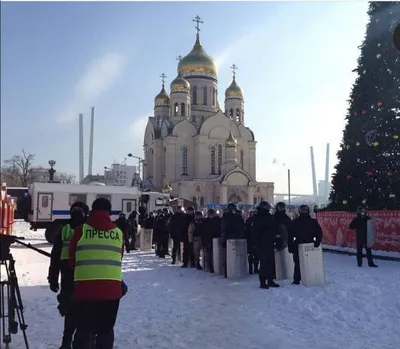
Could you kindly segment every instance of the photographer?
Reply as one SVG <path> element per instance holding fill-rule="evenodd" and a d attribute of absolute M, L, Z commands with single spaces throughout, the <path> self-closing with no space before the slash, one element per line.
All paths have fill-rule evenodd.
<path fill-rule="evenodd" d="M 64 226 L 59 234 L 51 252 L 51 260 L 49 269 L 48 280 L 51 290 L 56 294 L 59 290 L 59 275 L 61 272 L 61 288 L 60 293 L 57 297 L 59 304 L 58 309 L 62 317 L 65 317 L 64 322 L 64 329 L 62 343 L 60 349 L 67 349 L 71 348 L 71 344 L 76 327 L 76 320 L 72 305 L 73 281 L 73 271 L 68 262 L 69 243 L 72 238 L 75 228 L 83 224 L 86 220 L 89 210 L 88 206 L 81 202 L 75 202 L 70 209 L 70 213 L 71 217 L 68 223 Z"/>

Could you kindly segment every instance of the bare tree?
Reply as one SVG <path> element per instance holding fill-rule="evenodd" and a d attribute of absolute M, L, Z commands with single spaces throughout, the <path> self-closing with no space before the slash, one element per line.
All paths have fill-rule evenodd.
<path fill-rule="evenodd" d="M 24 149 L 22 151 L 22 155 L 15 155 L 10 159 L 4 160 L 4 165 L 2 169 L 2 178 L 8 179 L 8 185 L 12 184 L 13 185 L 24 187 L 28 186 L 32 180 L 32 171 L 33 161 L 36 155 L 31 153 L 26 153 Z"/>
<path fill-rule="evenodd" d="M 55 181 L 59 181 L 62 183 L 74 184 L 76 179 L 75 175 L 74 174 L 70 174 L 63 172 L 59 173 L 56 173 L 55 176 Z"/>

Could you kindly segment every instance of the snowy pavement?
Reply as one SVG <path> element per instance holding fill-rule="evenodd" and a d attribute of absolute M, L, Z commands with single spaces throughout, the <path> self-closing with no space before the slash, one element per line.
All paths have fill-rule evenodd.
<path fill-rule="evenodd" d="M 327 286 L 323 288 L 307 288 L 303 286 L 292 286 L 289 281 L 281 283 L 281 289 L 259 290 L 257 276 L 250 276 L 242 281 L 231 281 L 219 276 L 192 269 L 182 269 L 177 266 L 171 266 L 169 259 L 164 260 L 156 259 L 152 253 L 137 252 L 125 255 L 123 266 L 125 280 L 130 290 L 122 300 L 116 327 L 116 349 L 188 349 L 306 349 L 363 349 L 367 347 L 386 349 L 396 348 L 400 342 L 400 262 L 379 261 L 379 269 L 357 268 L 354 257 L 324 253 Z M 17 261 L 16 267 L 25 307 L 25 312 L 31 349 L 57 349 L 62 335 L 62 318 L 58 315 L 56 297 L 48 288 L 46 280 L 49 260 L 36 252 L 15 246 L 11 250 Z M 16 234 L 29 234 L 29 240 L 45 246 L 43 234 L 23 231 Z M 13 335 L 12 349 L 23 349 L 22 334 Z M 47 252 L 51 247 L 44 247 Z"/>

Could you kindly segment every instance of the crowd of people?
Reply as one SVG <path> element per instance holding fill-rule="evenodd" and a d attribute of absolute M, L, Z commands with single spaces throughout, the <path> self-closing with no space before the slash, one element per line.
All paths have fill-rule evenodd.
<path fill-rule="evenodd" d="M 114 341 L 114 327 L 117 317 L 120 299 L 127 293 L 128 289 L 122 278 L 122 261 L 124 250 L 128 251 L 135 250 L 136 236 L 139 223 L 143 229 L 153 230 L 156 256 L 163 259 L 169 254 L 169 239 L 172 240 L 172 265 L 181 259 L 183 268 L 196 268 L 200 271 L 205 265 L 209 271 L 213 272 L 213 239 L 218 237 L 218 243 L 225 247 L 229 239 L 247 239 L 249 274 L 258 274 L 261 289 L 266 289 L 280 287 L 276 282 L 275 252 L 288 247 L 288 251 L 293 255 L 294 266 L 293 285 L 299 285 L 301 280 L 298 245 L 305 243 L 313 243 L 315 247 L 319 247 L 322 241 L 323 233 L 318 221 L 310 216 L 309 206 L 301 205 L 298 210 L 299 216 L 292 220 L 287 216 L 285 204 L 281 202 L 276 205 L 274 213 L 270 204 L 264 200 L 245 220 L 235 204 L 230 203 L 221 216 L 213 209 L 208 210 L 205 218 L 202 212 L 188 206 L 186 213 L 181 206 L 173 214 L 166 209 L 160 212 L 138 215 L 135 211 L 127 217 L 122 213 L 114 223 L 111 219 L 111 202 L 104 198 L 98 198 L 93 203 L 89 215 L 89 208 L 85 203 L 77 202 L 70 207 L 70 220 L 62 229 L 52 249 L 48 278 L 50 290 L 57 293 L 58 307 L 61 316 L 65 318 L 61 349 L 112 349 Z M 369 218 L 364 207 L 360 208 L 355 219 L 350 223 L 350 228 L 356 230 L 357 244 L 357 266 L 362 267 L 362 249 L 366 248 L 369 267 L 376 267 L 373 261 L 371 249 L 367 245 L 367 223 Z M 203 250 L 203 267 L 200 262 Z"/>

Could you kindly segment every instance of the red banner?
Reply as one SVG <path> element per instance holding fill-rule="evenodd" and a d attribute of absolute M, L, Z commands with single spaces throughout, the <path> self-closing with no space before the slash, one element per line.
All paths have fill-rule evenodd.
<path fill-rule="evenodd" d="M 356 246 L 355 238 L 356 234 L 354 230 L 349 229 L 349 224 L 355 216 L 355 214 L 346 212 L 336 211 L 331 212 L 322 212 L 317 214 L 317 218 L 322 228 L 324 235 L 323 244 L 334 246 L 355 248 Z M 372 249 L 384 251 L 400 252 L 400 211 L 368 211 L 368 215 L 376 219 L 376 243 Z"/>

